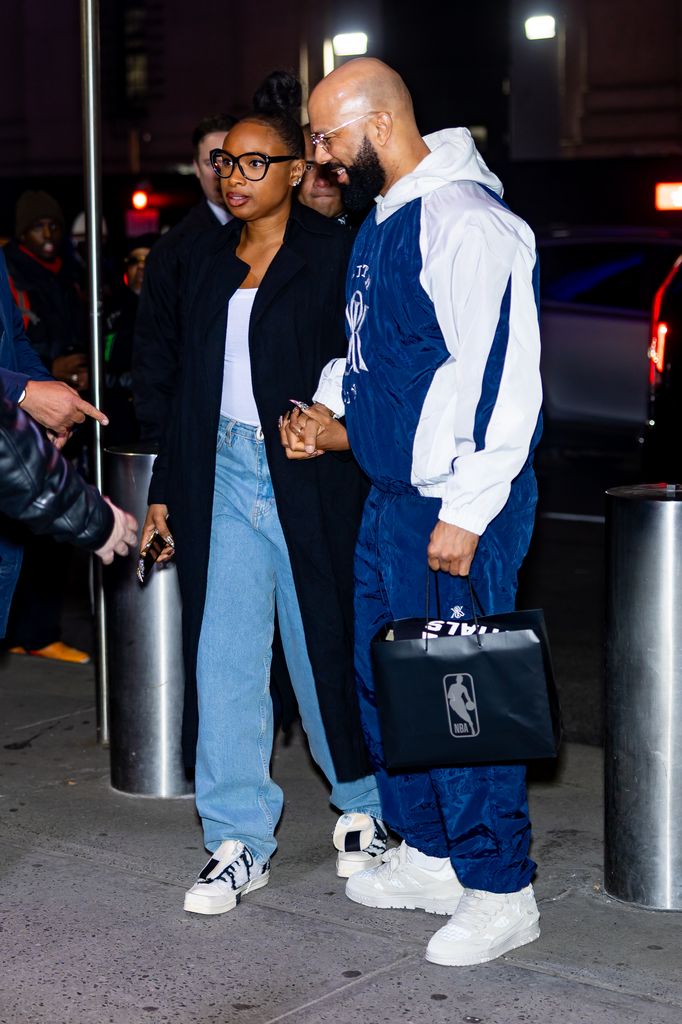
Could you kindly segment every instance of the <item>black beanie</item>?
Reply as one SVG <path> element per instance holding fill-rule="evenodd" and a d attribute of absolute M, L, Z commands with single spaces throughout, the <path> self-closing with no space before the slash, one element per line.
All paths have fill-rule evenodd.
<path fill-rule="evenodd" d="M 16 205 L 15 226 L 15 234 L 18 239 L 37 221 L 46 218 L 54 220 L 64 227 L 64 216 L 61 208 L 56 200 L 45 191 L 26 191 L 20 197 Z"/>

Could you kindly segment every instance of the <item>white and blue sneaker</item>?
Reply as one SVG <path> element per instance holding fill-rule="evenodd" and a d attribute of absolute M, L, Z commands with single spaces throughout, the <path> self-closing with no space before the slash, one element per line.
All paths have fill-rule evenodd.
<path fill-rule="evenodd" d="M 333 842 L 337 852 L 337 877 L 348 878 L 358 872 L 366 869 L 379 862 L 386 851 L 388 836 L 383 821 L 364 813 L 354 812 L 344 814 L 338 819 L 333 835 Z"/>
<path fill-rule="evenodd" d="M 189 912 L 208 915 L 221 914 L 235 908 L 243 896 L 267 885 L 269 880 L 270 862 L 263 863 L 256 860 L 251 852 L 242 842 L 234 840 L 225 840 L 215 851 L 201 872 L 195 884 L 185 893 L 184 910 Z"/>

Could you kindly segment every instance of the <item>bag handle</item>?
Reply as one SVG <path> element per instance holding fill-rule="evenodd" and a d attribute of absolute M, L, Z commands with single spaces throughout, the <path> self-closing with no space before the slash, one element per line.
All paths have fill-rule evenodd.
<path fill-rule="evenodd" d="M 476 609 L 477 604 L 481 614 L 485 614 L 482 604 L 473 586 L 470 575 L 466 575 L 470 596 L 474 623 L 477 628 L 476 637 L 477 644 L 480 648 L 483 646 L 479 629 L 479 624 Z M 441 619 L 438 571 L 431 570 L 427 563 L 426 576 L 426 594 L 425 607 L 426 615 L 425 622 L 429 623 L 430 585 L 430 572 L 433 571 L 435 578 L 436 602 L 436 607 L 438 618 Z M 428 631 L 425 631 L 425 651 L 428 652 Z"/>

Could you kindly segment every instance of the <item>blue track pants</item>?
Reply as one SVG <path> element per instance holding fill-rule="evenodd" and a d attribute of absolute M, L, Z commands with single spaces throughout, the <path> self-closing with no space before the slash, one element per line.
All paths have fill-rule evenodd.
<path fill-rule="evenodd" d="M 425 614 L 426 548 L 440 508 L 440 500 L 422 497 L 416 493 L 390 493 L 373 487 L 366 504 L 356 552 L 356 671 L 362 723 L 377 777 L 384 818 L 391 828 L 411 846 L 430 856 L 449 857 L 463 886 L 498 893 L 518 891 L 529 883 L 536 865 L 529 858 L 530 835 L 524 765 L 458 767 L 403 774 L 386 772 L 376 707 L 369 644 L 382 625 L 394 619 Z M 513 610 L 518 569 L 528 548 L 533 525 L 537 492 L 533 470 L 527 470 L 515 481 L 507 504 L 479 541 L 471 572 L 474 587 L 487 614 Z M 441 618 L 472 617 L 467 580 L 439 573 Z M 435 587 L 431 583 L 431 614 L 435 616 Z"/>

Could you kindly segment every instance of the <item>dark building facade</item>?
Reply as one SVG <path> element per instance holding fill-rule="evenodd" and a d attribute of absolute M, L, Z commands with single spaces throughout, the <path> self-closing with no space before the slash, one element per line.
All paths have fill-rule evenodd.
<path fill-rule="evenodd" d="M 269 71 L 280 66 L 298 72 L 306 84 L 315 84 L 323 75 L 323 42 L 332 34 L 356 23 L 369 32 L 376 48 L 379 4 L 370 0 L 355 15 L 352 5 L 336 15 L 329 0 L 298 0 L 283 5 L 279 0 L 260 0 L 257 8 L 234 5 L 230 7 L 206 0 L 100 0 L 102 142 L 103 173 L 150 173 L 172 170 L 191 161 L 189 140 L 193 126 L 204 114 L 218 112 L 246 113 L 255 87 Z M 79 0 L 4 0 L 0 48 L 0 176 L 78 174 L 82 168 L 82 151 Z"/>
<path fill-rule="evenodd" d="M 191 203 L 198 193 L 192 180 L 179 176 L 191 172 L 191 128 L 204 114 L 225 111 L 239 115 L 247 111 L 256 85 L 272 68 L 283 67 L 297 71 L 306 85 L 314 85 L 324 74 L 325 42 L 341 31 L 366 31 L 370 53 L 385 59 L 402 73 L 413 94 L 418 121 L 424 132 L 461 123 L 470 127 L 487 160 L 509 185 L 509 196 L 532 221 L 534 204 L 540 218 L 596 218 L 606 209 L 602 200 L 591 209 L 584 201 L 586 175 L 571 169 L 575 160 L 588 163 L 606 181 L 612 160 L 631 162 L 632 180 L 642 179 L 641 161 L 653 161 L 646 173 L 653 178 L 676 173 L 671 165 L 682 151 L 682 0 L 485 0 L 416 6 L 406 0 L 291 0 L 260 0 L 258 7 L 226 6 L 207 0 L 101 0 L 102 162 L 106 215 L 117 219 L 131 182 L 149 179 L 155 189 L 181 192 L 180 203 Z M 50 187 L 72 216 L 82 208 L 82 150 L 79 0 L 4 0 L 0 48 L 0 176 L 6 184 L 0 195 L 0 235 L 10 233 L 14 202 L 24 186 Z M 523 30 L 527 16 L 551 13 L 557 25 L 555 38 L 530 41 Z M 629 191 L 623 188 L 608 216 L 616 221 L 628 215 Z M 181 211 L 170 206 L 164 220 L 170 224 Z M 648 218 L 647 197 L 636 216 Z"/>
<path fill-rule="evenodd" d="M 510 32 L 511 46 L 511 154 L 514 159 L 641 157 L 682 153 L 682 3 L 678 0 L 560 0 L 532 4 L 525 0 L 511 0 Z M 527 16 L 541 12 L 555 16 L 556 37 L 529 41 L 523 28 Z"/>

